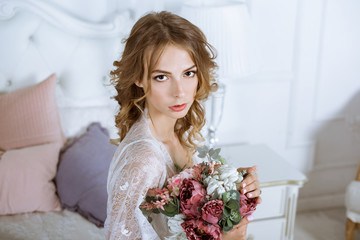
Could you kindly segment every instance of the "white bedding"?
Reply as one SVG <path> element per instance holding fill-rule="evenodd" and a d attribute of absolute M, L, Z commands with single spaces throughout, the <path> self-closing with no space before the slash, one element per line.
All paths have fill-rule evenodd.
<path fill-rule="evenodd" d="M 99 240 L 103 240 L 105 237 L 104 232 L 104 228 L 99 228 L 95 225 L 87 220 L 77 213 L 66 210 L 58 212 L 34 213 L 20 214 L 9 216 L 0 216 L 0 240 L 61 240 Z"/>

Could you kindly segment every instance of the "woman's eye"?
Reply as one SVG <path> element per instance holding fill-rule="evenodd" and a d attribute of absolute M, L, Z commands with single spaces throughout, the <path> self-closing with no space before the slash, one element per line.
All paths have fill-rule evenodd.
<path fill-rule="evenodd" d="M 192 77 L 197 73 L 194 71 L 189 71 L 185 73 L 185 76 L 188 77 Z"/>
<path fill-rule="evenodd" d="M 154 79 L 161 82 L 162 81 L 164 81 L 168 79 L 166 75 L 157 75 L 159 76 L 155 76 Z"/>

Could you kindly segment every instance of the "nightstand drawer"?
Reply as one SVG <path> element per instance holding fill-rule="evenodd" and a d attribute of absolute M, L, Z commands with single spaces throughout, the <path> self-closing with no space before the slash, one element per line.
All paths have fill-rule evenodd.
<path fill-rule="evenodd" d="M 255 220 L 260 219 L 272 218 L 285 216 L 286 198 L 286 189 L 287 189 L 285 185 L 279 185 L 281 186 L 276 186 L 262 187 L 262 192 L 261 196 L 262 200 L 262 203 L 257 206 L 257 210 L 255 211 L 253 215 Z"/>
<path fill-rule="evenodd" d="M 285 233 L 286 218 L 279 218 L 277 219 L 272 219 L 259 221 L 255 221 L 248 224 L 247 237 L 248 240 L 279 240 L 284 239 Z"/>

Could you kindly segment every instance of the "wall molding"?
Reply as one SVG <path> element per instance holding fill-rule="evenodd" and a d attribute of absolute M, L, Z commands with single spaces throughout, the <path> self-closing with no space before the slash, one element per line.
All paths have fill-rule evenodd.
<path fill-rule="evenodd" d="M 344 192 L 339 194 L 332 194 L 317 196 L 303 198 L 299 198 L 298 202 L 297 211 L 297 212 L 306 211 L 318 210 L 332 208 L 344 207 L 345 196 Z"/>
<path fill-rule="evenodd" d="M 357 168 L 359 163 L 357 162 L 335 162 L 337 163 L 324 164 L 318 165 L 314 165 L 312 169 L 312 171 L 325 171 L 334 169 L 347 168 Z"/>

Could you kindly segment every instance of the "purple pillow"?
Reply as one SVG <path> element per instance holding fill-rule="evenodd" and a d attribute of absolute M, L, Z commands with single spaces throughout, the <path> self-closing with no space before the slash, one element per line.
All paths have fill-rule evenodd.
<path fill-rule="evenodd" d="M 56 177 L 57 192 L 63 208 L 78 212 L 90 221 L 99 226 L 103 226 L 106 218 L 107 192 L 106 188 L 108 171 L 111 160 L 116 149 L 116 146 L 111 144 L 108 131 L 98 123 L 92 123 L 87 129 L 86 133 L 75 139 L 61 150 L 60 156 L 60 160 Z"/>

